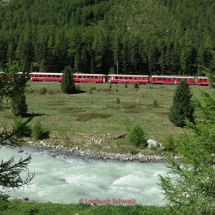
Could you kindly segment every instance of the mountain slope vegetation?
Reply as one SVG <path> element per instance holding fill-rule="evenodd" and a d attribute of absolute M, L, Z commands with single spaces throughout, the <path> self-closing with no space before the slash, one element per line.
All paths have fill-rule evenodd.
<path fill-rule="evenodd" d="M 75 67 L 76 72 L 89 73 L 99 73 L 108 74 L 110 70 L 116 69 L 117 61 L 119 66 L 119 72 L 125 74 L 181 74 L 192 75 L 201 74 L 200 67 L 205 66 L 211 69 L 214 68 L 211 51 L 214 50 L 215 30 L 214 16 L 215 4 L 212 0 L 198 0 L 194 2 L 186 0 L 181 1 L 165 0 L 68 0 L 61 1 L 56 0 L 11 0 L 9 3 L 0 5 L 0 68 L 4 69 L 6 62 L 10 59 L 17 60 L 23 67 L 27 71 L 37 71 L 60 72 L 67 66 Z"/>

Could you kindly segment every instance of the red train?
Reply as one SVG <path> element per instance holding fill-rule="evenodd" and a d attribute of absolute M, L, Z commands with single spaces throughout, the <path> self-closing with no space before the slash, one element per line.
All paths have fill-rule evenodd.
<path fill-rule="evenodd" d="M 195 78 L 194 76 L 174 76 L 160 75 L 162 76 L 154 75 L 151 76 L 147 75 L 118 75 L 114 74 L 110 75 L 98 74 L 74 74 L 74 81 L 77 82 L 88 82 L 103 83 L 107 82 L 112 83 L 125 83 L 132 84 L 130 83 L 147 84 L 179 84 L 181 80 L 185 79 L 188 84 L 191 85 L 195 84 L 200 85 L 209 85 L 210 83 L 207 77 L 199 77 Z M 60 82 L 62 79 L 63 74 L 61 73 L 37 73 L 33 72 L 35 73 L 30 73 L 30 80 L 33 81 L 55 81 Z"/>

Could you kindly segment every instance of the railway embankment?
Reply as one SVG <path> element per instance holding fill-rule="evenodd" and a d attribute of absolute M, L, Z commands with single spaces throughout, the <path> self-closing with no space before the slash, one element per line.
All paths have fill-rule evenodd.
<path fill-rule="evenodd" d="M 145 163 L 150 162 L 166 162 L 167 160 L 166 156 L 162 155 L 146 155 L 141 153 L 135 154 L 129 154 L 113 153 L 101 151 L 95 151 L 88 149 L 83 149 L 78 147 L 70 148 L 64 147 L 60 145 L 54 146 L 45 141 L 34 142 L 32 141 L 27 141 L 26 144 L 27 146 L 36 147 L 40 149 L 41 150 L 46 150 L 46 152 L 50 153 L 50 155 L 54 157 L 59 155 L 70 156 L 81 157 L 87 159 L 96 159 L 107 160 L 126 161 L 128 162 L 137 161 Z M 177 156 L 173 158 L 177 159 L 176 160 L 181 158 Z"/>

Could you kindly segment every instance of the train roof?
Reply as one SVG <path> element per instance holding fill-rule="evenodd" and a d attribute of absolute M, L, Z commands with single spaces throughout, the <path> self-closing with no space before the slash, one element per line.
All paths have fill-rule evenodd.
<path fill-rule="evenodd" d="M 117 74 L 111 74 L 107 76 L 116 76 L 129 77 L 149 77 L 149 75 L 131 75 Z"/>
<path fill-rule="evenodd" d="M 62 75 L 62 73 L 55 73 L 41 72 L 33 72 L 29 74 L 38 75 Z"/>
<path fill-rule="evenodd" d="M 175 78 L 194 78 L 194 76 L 183 76 L 177 75 L 179 76 L 175 75 L 152 75 L 152 77 L 162 77 Z"/>
<path fill-rule="evenodd" d="M 84 76 L 82 75 L 87 76 L 107 76 L 103 74 L 92 74 L 78 73 L 74 73 L 74 75 L 80 75 Z"/>

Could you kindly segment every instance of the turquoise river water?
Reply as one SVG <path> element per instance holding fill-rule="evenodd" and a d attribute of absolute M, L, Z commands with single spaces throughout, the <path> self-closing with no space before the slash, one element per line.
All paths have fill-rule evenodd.
<path fill-rule="evenodd" d="M 30 147 L 22 147 L 23 152 L 20 154 L 20 148 L 11 149 L 5 148 L 1 148 L 0 153 L 0 158 L 4 160 L 9 159 L 12 155 L 17 160 L 31 155 L 32 159 L 29 168 L 31 172 L 35 172 L 35 176 L 31 185 L 14 191 L 10 190 L 10 196 L 15 197 L 27 197 L 31 200 L 43 202 L 73 203 L 77 203 L 81 202 L 86 203 L 90 203 L 94 201 L 100 201 L 104 204 L 108 203 L 113 204 L 122 204 L 126 202 L 130 204 L 159 205 L 164 205 L 165 203 L 161 188 L 157 183 L 159 182 L 159 175 L 165 175 L 166 169 L 166 163 L 153 163 L 125 162 L 96 160 L 92 160 L 63 155 L 58 155 L 52 150 L 39 149 Z"/>

